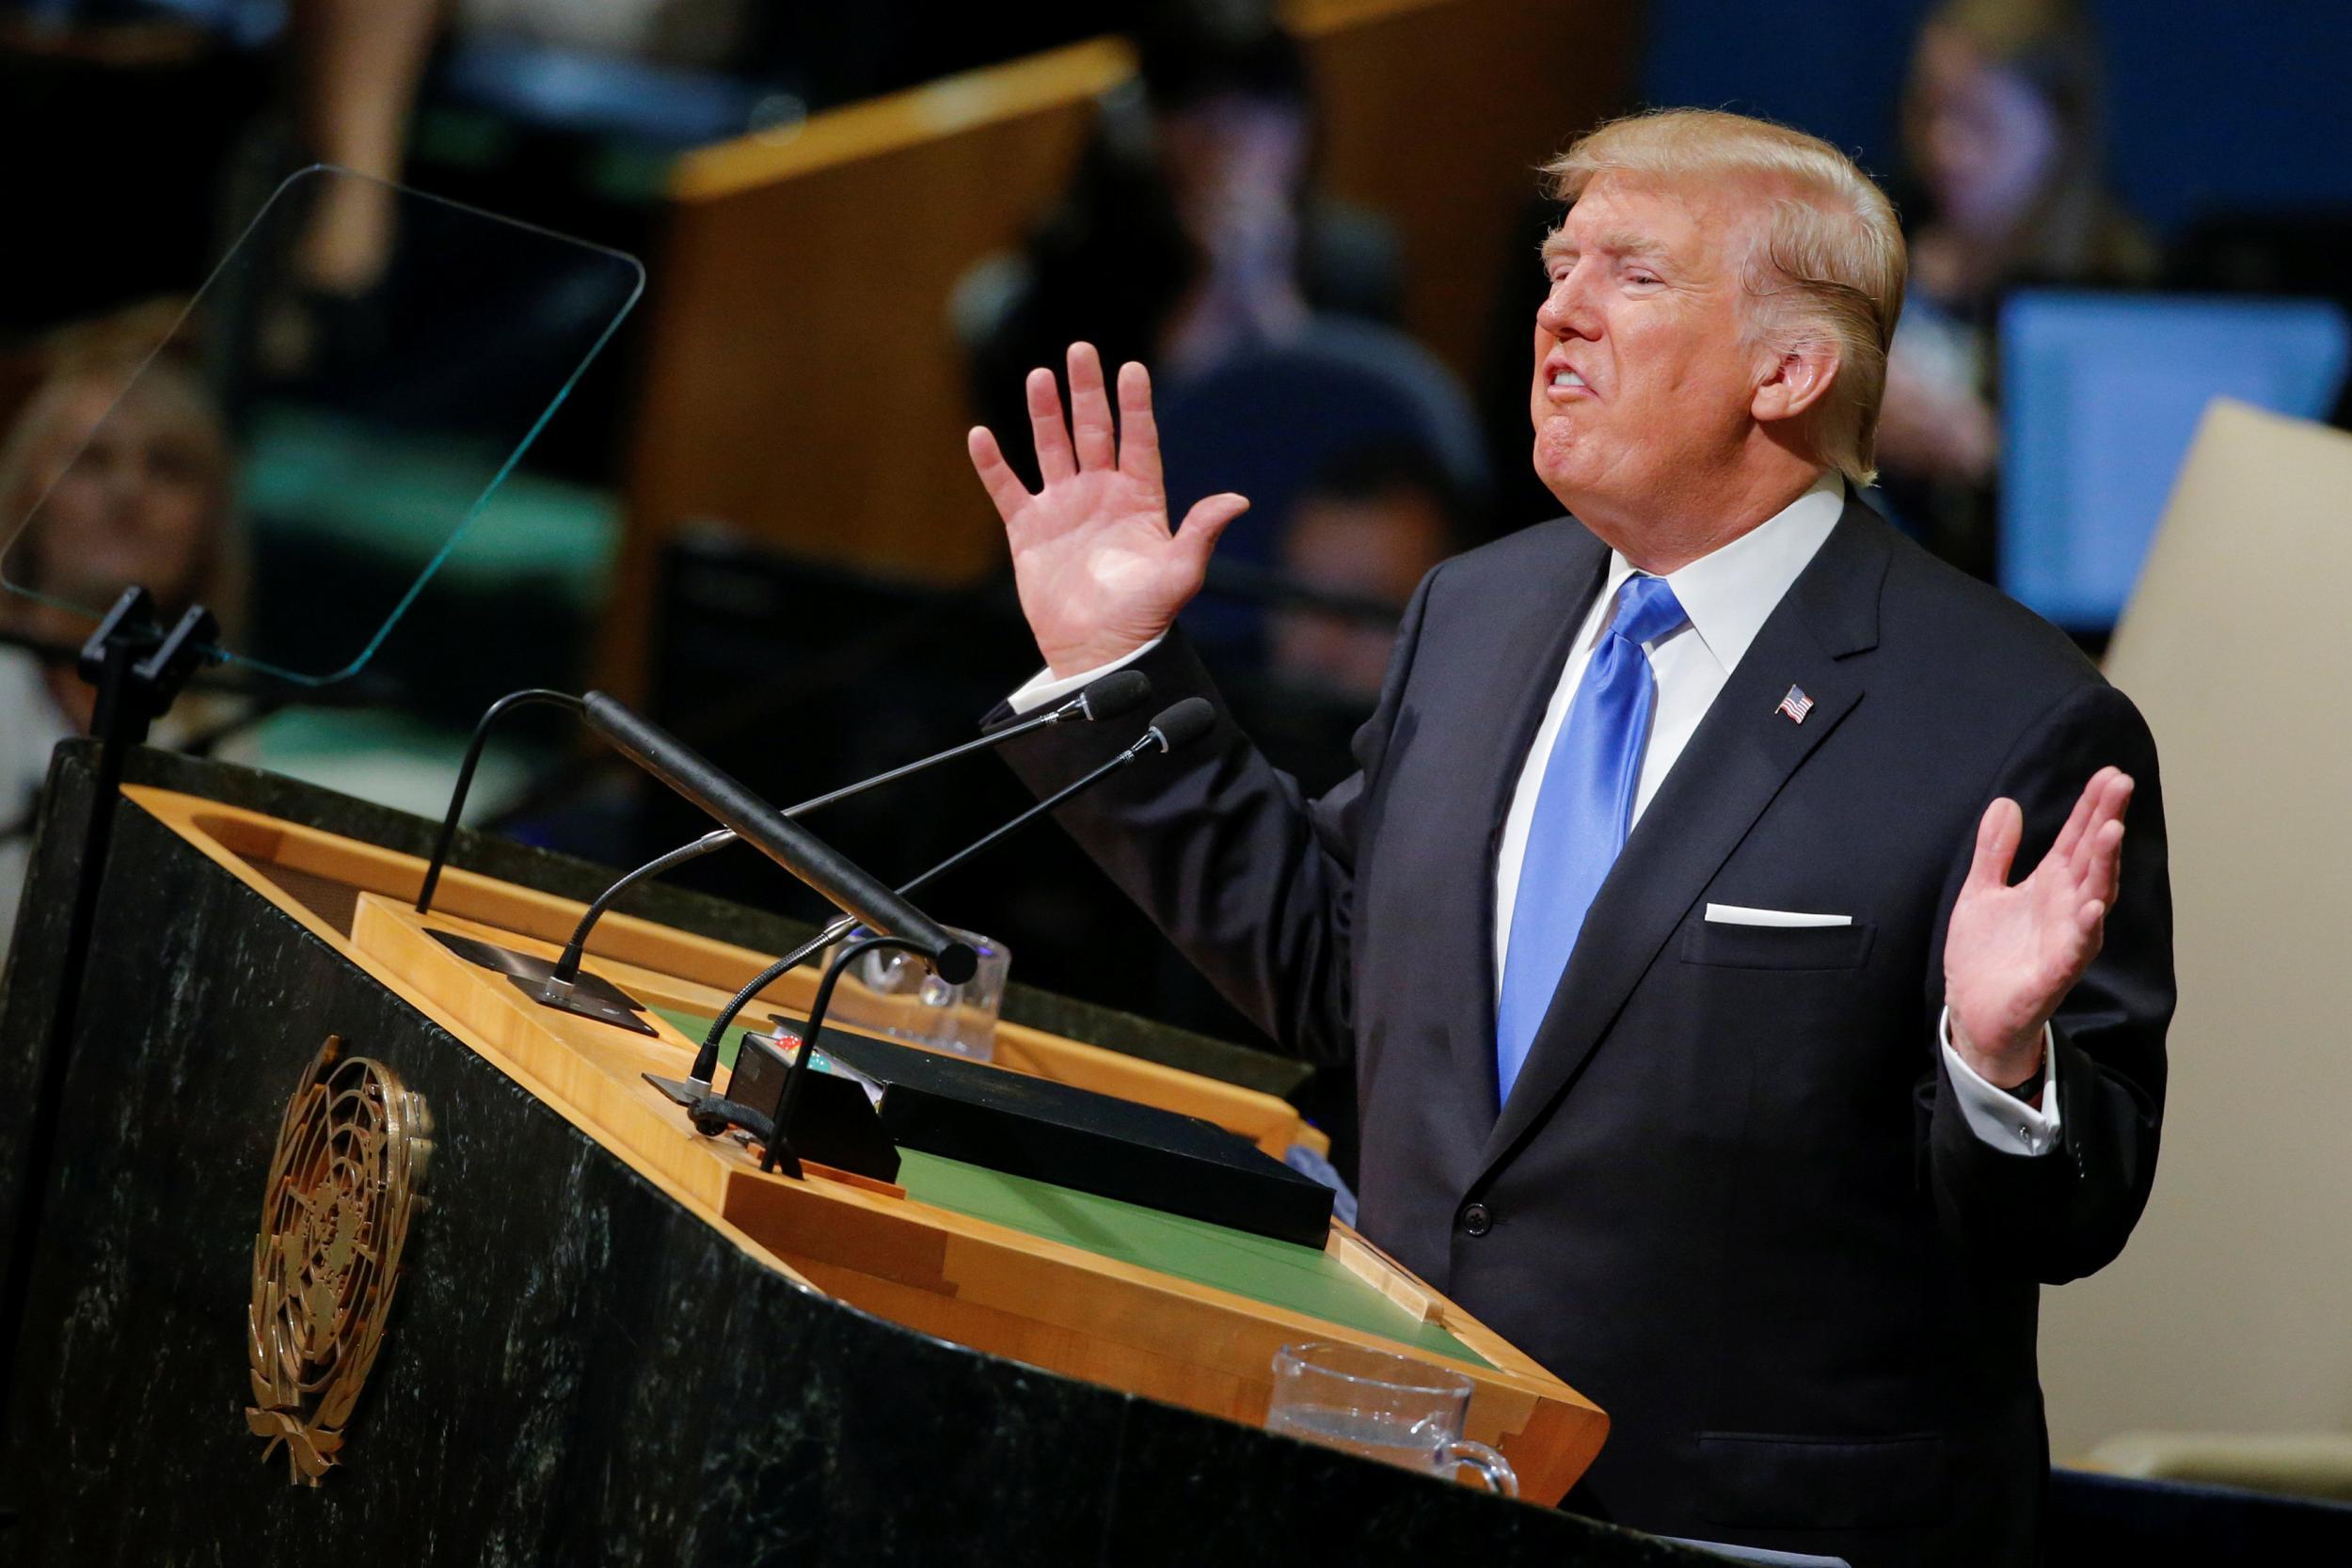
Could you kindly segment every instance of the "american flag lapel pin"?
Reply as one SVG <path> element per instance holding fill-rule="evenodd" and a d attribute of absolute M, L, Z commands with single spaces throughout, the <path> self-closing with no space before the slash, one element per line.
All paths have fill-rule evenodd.
<path fill-rule="evenodd" d="M 1775 711 L 1788 717 L 1794 722 L 1802 724 L 1813 707 L 1815 702 L 1798 687 L 1792 685 L 1778 704 Z"/>

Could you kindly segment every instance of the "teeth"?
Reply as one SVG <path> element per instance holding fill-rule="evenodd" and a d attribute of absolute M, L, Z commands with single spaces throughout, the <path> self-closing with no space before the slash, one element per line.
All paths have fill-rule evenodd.
<path fill-rule="evenodd" d="M 1572 371 L 1561 371 L 1553 376 L 1550 385 L 1554 387 L 1566 387 L 1582 388 L 1587 385 L 1581 376 Z"/>

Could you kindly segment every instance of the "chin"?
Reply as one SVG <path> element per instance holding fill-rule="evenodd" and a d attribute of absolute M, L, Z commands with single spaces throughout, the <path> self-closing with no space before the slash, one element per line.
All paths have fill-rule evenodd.
<path fill-rule="evenodd" d="M 1595 476 L 1588 471 L 1590 467 L 1575 450 L 1562 451 L 1549 447 L 1539 432 L 1533 446 L 1533 471 L 1539 482 L 1570 511 L 1579 511 L 1579 499 L 1590 493 Z"/>

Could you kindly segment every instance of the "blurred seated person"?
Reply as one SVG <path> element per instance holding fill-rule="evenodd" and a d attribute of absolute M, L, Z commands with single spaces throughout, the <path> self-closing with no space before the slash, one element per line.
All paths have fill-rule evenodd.
<path fill-rule="evenodd" d="M 2133 286 L 2153 279 L 2156 247 L 2108 192 L 2104 174 L 2105 98 L 2100 41 L 2091 19 L 2074 0 L 1947 0 L 1931 13 L 1918 38 L 1903 104 L 1904 145 L 1915 181 L 1907 298 L 1892 346 L 1878 446 L 1883 485 L 1899 518 L 1956 563 L 1988 578 L 1994 566 L 1993 494 L 1998 453 L 1992 335 L 2001 295 L 2022 285 Z"/>
<path fill-rule="evenodd" d="M 163 356 L 141 367 L 145 349 L 158 335 L 128 321 L 61 340 L 50 370 L 0 442 L 0 633 L 54 646 L 75 646 L 90 633 L 97 617 L 73 607 L 103 610 L 127 585 L 141 584 L 152 591 L 167 625 L 196 602 L 213 610 L 232 647 L 244 603 L 245 560 L 235 531 L 231 450 L 216 403 L 195 371 Z M 13 930 L 38 797 L 56 744 L 88 730 L 96 695 L 69 660 L 53 661 L 21 645 L 0 645 L 0 944 Z M 187 746 L 230 715 L 220 700 L 189 695 L 153 728 L 151 744 Z"/>
<path fill-rule="evenodd" d="M 1313 197 L 1311 163 L 1315 123 L 1305 62 L 1296 43 L 1263 8 L 1179 3 L 1157 6 L 1136 29 L 1139 87 L 1106 99 L 1072 193 L 1019 259 L 984 261 L 959 289 L 958 325 L 970 356 L 977 417 L 995 428 L 1020 428 L 1027 419 L 1021 389 L 1031 368 L 1058 363 L 1067 341 L 1096 341 L 1108 355 L 1151 362 L 1159 387 L 1157 415 L 1171 504 L 1227 490 L 1249 495 L 1253 508 L 1225 536 L 1222 560 L 1268 569 L 1295 500 L 1320 471 L 1377 443 L 1437 452 L 1458 491 L 1483 494 L 1486 465 L 1475 417 L 1454 376 L 1392 323 L 1397 293 L 1394 245 L 1384 227 Z M 1263 667 L 1266 626 L 1257 608 L 1212 596 L 1185 612 L 1194 640 L 1231 674 Z"/>
<path fill-rule="evenodd" d="M 1481 505 L 1488 488 L 1485 451 L 1472 409 L 1453 375 L 1419 344 L 1398 332 L 1360 322 L 1320 317 L 1295 341 L 1243 349 L 1209 370 L 1168 379 L 1155 412 L 1170 497 L 1179 505 L 1226 491 L 1249 496 L 1251 508 L 1223 535 L 1222 559 L 1246 566 L 1271 567 L 1301 499 L 1319 480 L 1379 448 L 1426 454 L 1465 506 Z M 1198 602 L 1185 610 L 1186 627 L 1213 658 L 1252 664 L 1263 657 L 1260 618 L 1226 602 Z"/>
<path fill-rule="evenodd" d="M 1421 579 L 1459 546 L 1461 529 L 1460 501 L 1443 465 L 1422 451 L 1405 447 L 1364 451 L 1324 472 L 1295 505 L 1280 545 L 1279 569 L 1293 585 L 1362 604 L 1367 613 L 1308 605 L 1284 610 L 1273 619 L 1270 640 L 1270 673 L 1279 683 L 1346 701 L 1364 717 L 1380 691 L 1400 615 Z M 1392 611 L 1385 620 L 1371 616 L 1370 608 L 1385 605 Z"/>
<path fill-rule="evenodd" d="M 1019 429 L 1026 420 L 1019 389 L 1032 366 L 1058 364 L 1065 343 L 1082 338 L 1154 365 L 1165 381 L 1204 372 L 1249 347 L 1295 341 L 1320 312 L 1392 323 L 1400 292 L 1395 241 L 1383 222 L 1314 195 L 1311 166 L 1314 118 L 1305 62 L 1295 43 L 1264 10 L 1162 1 L 1134 29 L 1139 76 L 1104 96 L 1069 192 L 1020 253 L 983 260 L 958 288 L 957 326 L 970 357 L 972 396 L 981 421 Z"/>

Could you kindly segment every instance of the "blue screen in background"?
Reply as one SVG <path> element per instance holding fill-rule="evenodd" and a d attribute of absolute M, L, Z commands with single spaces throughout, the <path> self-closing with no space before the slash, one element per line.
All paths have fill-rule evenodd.
<path fill-rule="evenodd" d="M 2119 620 L 2201 414 L 2213 398 L 2227 397 L 2286 415 L 2323 419 L 2335 405 L 2352 347 L 2344 311 L 2330 303 L 2023 290 L 2004 303 L 2000 323 L 2002 419 L 2000 580 L 2005 591 L 2052 622 L 2073 630 L 2106 631 Z"/>

